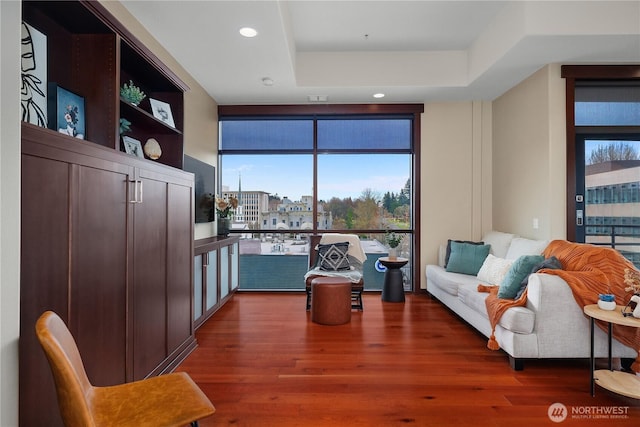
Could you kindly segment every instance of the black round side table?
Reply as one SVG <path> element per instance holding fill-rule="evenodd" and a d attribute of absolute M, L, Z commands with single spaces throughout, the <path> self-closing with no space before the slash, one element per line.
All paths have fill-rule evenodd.
<path fill-rule="evenodd" d="M 390 259 L 389 257 L 382 257 L 378 259 L 380 263 L 387 268 L 385 275 L 382 293 L 382 301 L 391 302 L 404 302 L 405 298 L 403 284 L 403 279 L 401 269 L 409 260 L 405 258 L 398 257 L 394 259 Z"/>

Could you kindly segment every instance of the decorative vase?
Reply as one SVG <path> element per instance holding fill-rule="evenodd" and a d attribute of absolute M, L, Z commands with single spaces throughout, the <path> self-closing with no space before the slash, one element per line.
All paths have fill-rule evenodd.
<path fill-rule="evenodd" d="M 225 236 L 225 237 L 229 235 L 230 225 L 231 221 L 230 218 L 224 217 L 225 218 L 219 217 L 217 220 L 217 234 L 220 236 Z"/>
<path fill-rule="evenodd" d="M 388 258 L 391 260 L 396 260 L 397 258 L 397 248 L 389 248 L 388 253 Z"/>

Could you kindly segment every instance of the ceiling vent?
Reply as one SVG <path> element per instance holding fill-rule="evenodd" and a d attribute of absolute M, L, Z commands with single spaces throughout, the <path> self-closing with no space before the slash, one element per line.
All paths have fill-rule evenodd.
<path fill-rule="evenodd" d="M 310 95 L 307 97 L 309 102 L 327 102 L 328 100 L 328 96 L 324 95 Z"/>

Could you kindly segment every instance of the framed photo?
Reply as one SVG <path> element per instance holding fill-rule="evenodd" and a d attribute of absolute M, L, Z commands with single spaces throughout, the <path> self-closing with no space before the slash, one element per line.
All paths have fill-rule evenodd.
<path fill-rule="evenodd" d="M 154 117 L 168 125 L 175 128 L 175 126 L 170 106 L 168 103 L 151 98 L 149 98 L 150 103 L 152 111 Z"/>
<path fill-rule="evenodd" d="M 49 95 L 48 99 L 49 127 L 61 133 L 80 139 L 85 139 L 85 102 L 83 97 L 72 92 L 54 83 L 49 83 L 48 87 Z"/>
<path fill-rule="evenodd" d="M 145 158 L 144 157 L 143 149 L 140 141 L 136 139 L 132 138 L 128 136 L 123 136 L 122 138 L 125 151 L 127 154 L 134 155 L 141 158 Z"/>
<path fill-rule="evenodd" d="M 35 124 L 42 127 L 47 127 L 47 111 L 48 107 L 47 102 L 47 36 L 27 23 L 22 21 L 21 40 L 21 109 L 22 121 Z"/>

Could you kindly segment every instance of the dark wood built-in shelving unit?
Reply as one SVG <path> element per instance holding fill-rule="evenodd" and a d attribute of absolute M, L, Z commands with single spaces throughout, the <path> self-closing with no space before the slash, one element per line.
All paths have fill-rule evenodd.
<path fill-rule="evenodd" d="M 33 332 L 36 320 L 44 310 L 54 310 L 65 320 L 77 342 L 89 377 L 95 385 L 112 385 L 172 371 L 195 347 L 193 299 L 194 220 L 193 174 L 183 171 L 183 94 L 187 86 L 96 1 L 26 1 L 22 2 L 23 20 L 47 36 L 47 79 L 84 98 L 86 131 L 83 140 L 28 123 L 22 123 L 20 354 L 20 426 L 62 426 L 51 371 Z M 120 116 L 132 122 L 128 135 L 145 143 L 148 138 L 156 138 L 163 152 L 157 161 L 125 154 L 118 129 Z M 131 80 L 149 96 L 137 107 L 120 98 L 120 85 Z M 170 104 L 175 128 L 153 117 L 148 97 Z"/>

